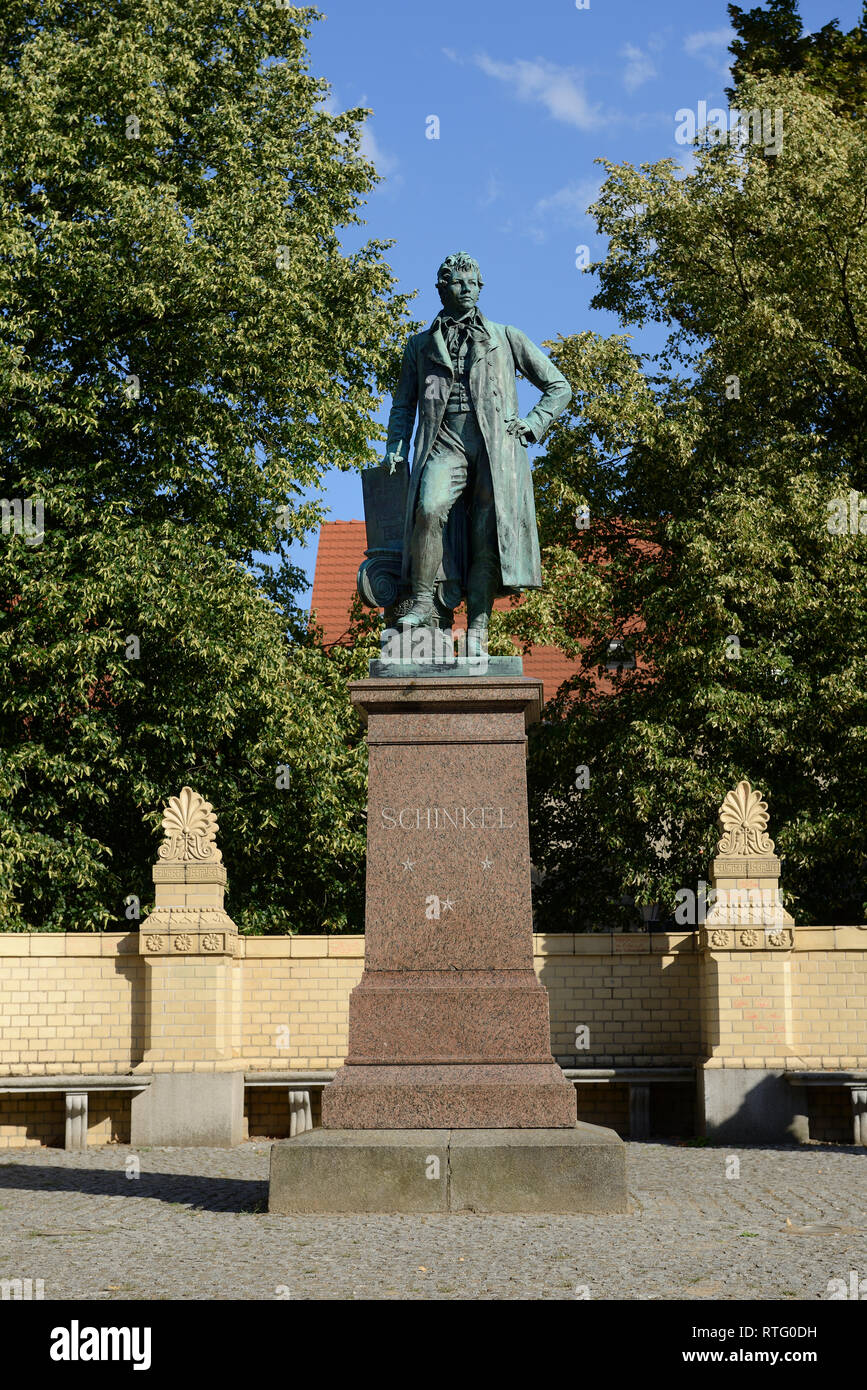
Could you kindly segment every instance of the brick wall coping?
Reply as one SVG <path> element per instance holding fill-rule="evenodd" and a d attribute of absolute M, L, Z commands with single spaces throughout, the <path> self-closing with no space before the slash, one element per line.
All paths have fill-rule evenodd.
<path fill-rule="evenodd" d="M 539 933 L 532 938 L 535 956 L 563 956 L 668 955 L 698 952 L 698 933 L 695 929 L 672 932 L 634 933 Z M 0 933 L 0 957 L 110 957 L 139 954 L 139 934 L 137 930 L 120 932 Z M 364 936 L 297 935 L 293 936 L 240 936 L 238 953 L 245 958 L 364 958 Z M 867 926 L 819 926 L 795 927 L 795 950 L 867 950 Z"/>

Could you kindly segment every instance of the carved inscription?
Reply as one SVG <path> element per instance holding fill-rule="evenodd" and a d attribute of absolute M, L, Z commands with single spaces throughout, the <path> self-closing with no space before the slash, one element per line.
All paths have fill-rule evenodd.
<path fill-rule="evenodd" d="M 763 876 L 767 877 L 778 876 L 782 867 L 779 858 L 763 858 L 753 857 L 742 859 L 726 859 L 718 857 L 714 860 L 714 876 Z"/>
<path fill-rule="evenodd" d="M 435 807 L 382 807 L 381 812 L 381 829 L 423 830 L 467 830 L 514 829 L 516 824 L 508 818 L 505 807 L 485 806 L 467 807 L 463 806 Z"/>

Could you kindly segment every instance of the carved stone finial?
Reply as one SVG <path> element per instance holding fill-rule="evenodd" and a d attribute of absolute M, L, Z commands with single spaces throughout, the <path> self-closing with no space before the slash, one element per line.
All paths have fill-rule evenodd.
<path fill-rule="evenodd" d="M 743 780 L 726 795 L 719 810 L 719 823 L 723 833 L 718 846 L 718 855 L 768 855 L 774 852 L 774 843 L 769 837 L 766 829 L 769 818 L 767 804 L 758 791 L 753 790 L 749 781 Z"/>
<path fill-rule="evenodd" d="M 215 842 L 216 833 L 219 829 L 212 805 L 189 787 L 183 787 L 179 797 L 171 797 L 164 812 L 162 826 L 166 838 L 159 848 L 158 856 L 161 861 L 182 861 L 202 863 L 222 863 L 222 854 Z"/>

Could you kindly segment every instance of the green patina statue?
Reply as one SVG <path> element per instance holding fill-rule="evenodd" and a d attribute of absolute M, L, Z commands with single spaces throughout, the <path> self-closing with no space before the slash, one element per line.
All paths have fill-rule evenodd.
<path fill-rule="evenodd" d="M 389 419 L 384 470 L 373 470 L 389 488 L 388 478 L 403 474 L 399 506 L 403 514 L 402 571 L 390 612 L 402 626 L 451 625 L 452 609 L 466 596 L 468 616 L 468 649 L 484 650 L 494 598 L 541 586 L 540 557 L 527 443 L 538 441 L 572 398 L 570 386 L 548 357 L 517 328 L 488 321 L 476 306 L 482 284 L 478 263 L 464 252 L 448 256 L 439 268 L 436 285 L 443 307 L 429 328 L 409 338 Z M 515 372 L 519 372 L 544 394 L 524 420 L 519 416 Z M 419 416 L 410 475 L 406 477 L 416 410 Z M 375 508 L 370 482 L 371 511 Z"/>

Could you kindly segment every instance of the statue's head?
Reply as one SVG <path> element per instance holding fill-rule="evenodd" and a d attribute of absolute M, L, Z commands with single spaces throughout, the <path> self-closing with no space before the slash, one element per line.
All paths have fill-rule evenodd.
<path fill-rule="evenodd" d="M 477 301 L 483 284 L 478 263 L 474 258 L 463 252 L 458 252 L 447 256 L 438 269 L 436 286 L 442 303 L 447 313 L 460 316 L 470 311 Z"/>

